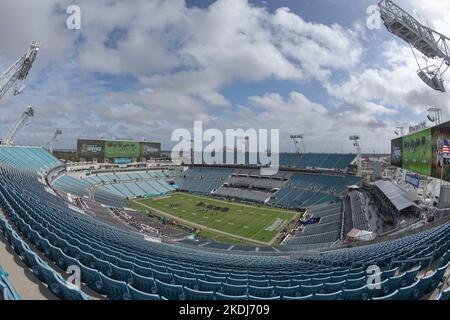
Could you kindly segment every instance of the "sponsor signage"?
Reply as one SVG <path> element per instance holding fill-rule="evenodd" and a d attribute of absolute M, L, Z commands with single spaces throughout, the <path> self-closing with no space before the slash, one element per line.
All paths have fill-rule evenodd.
<path fill-rule="evenodd" d="M 420 177 L 416 175 L 412 174 L 406 174 L 405 177 L 405 182 L 410 185 L 411 185 L 415 188 L 419 188 L 420 184 Z"/>
<path fill-rule="evenodd" d="M 412 133 L 417 132 L 426 128 L 426 121 L 424 121 L 414 126 L 409 127 L 409 133 Z"/>

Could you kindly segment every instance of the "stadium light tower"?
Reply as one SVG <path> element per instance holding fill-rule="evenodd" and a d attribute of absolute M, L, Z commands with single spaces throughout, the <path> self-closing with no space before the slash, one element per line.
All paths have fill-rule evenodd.
<path fill-rule="evenodd" d="M 15 138 L 17 134 L 22 128 L 30 123 L 31 119 L 34 115 L 34 111 L 32 107 L 30 105 L 21 115 L 16 122 L 4 140 L 4 144 L 7 145 L 13 145 L 14 141 Z"/>
<path fill-rule="evenodd" d="M 306 151 L 304 141 L 304 135 L 302 134 L 299 134 L 295 135 L 291 135 L 290 138 L 291 139 L 293 140 L 296 152 L 300 155 L 301 155 L 307 152 Z M 301 141 L 301 145 L 300 147 L 300 143 Z"/>
<path fill-rule="evenodd" d="M 360 137 L 359 135 L 354 135 L 349 137 L 350 140 L 353 141 L 353 144 L 356 149 L 357 153 L 357 176 L 361 176 L 362 166 L 362 152 L 361 147 L 359 143 Z"/>
<path fill-rule="evenodd" d="M 56 129 L 54 133 L 51 140 L 50 139 L 49 146 L 49 150 L 50 154 L 53 154 L 53 151 L 55 143 L 58 141 L 58 136 L 62 134 L 62 131 L 60 129 Z"/>
<path fill-rule="evenodd" d="M 450 51 L 449 47 L 450 39 L 442 34 L 424 25 L 397 5 L 392 0 L 381 0 L 378 5 L 380 10 L 381 17 L 388 31 L 407 42 L 410 46 L 419 68 L 417 72 L 418 76 L 430 87 L 435 90 L 442 92 L 446 92 L 444 84 L 443 75 L 450 66 Z M 419 52 L 423 57 L 425 64 L 421 65 L 418 58 Z"/>
<path fill-rule="evenodd" d="M 8 90 L 13 87 L 16 83 L 20 82 L 21 83 L 14 88 L 14 96 L 18 95 L 24 91 L 25 87 L 25 81 L 32 66 L 37 56 L 40 46 L 36 41 L 32 41 L 32 42 L 26 54 L 21 57 L 2 74 L 0 76 L 0 101 Z"/>
<path fill-rule="evenodd" d="M 429 113 L 427 117 L 429 121 L 430 121 L 438 125 L 442 123 L 442 109 L 432 107 L 428 109 L 428 111 Z"/>

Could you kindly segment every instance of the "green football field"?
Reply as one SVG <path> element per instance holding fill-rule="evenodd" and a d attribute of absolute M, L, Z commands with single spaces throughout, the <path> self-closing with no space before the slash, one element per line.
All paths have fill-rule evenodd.
<path fill-rule="evenodd" d="M 200 230 L 200 235 L 204 234 L 210 236 L 215 234 L 222 239 L 226 238 L 248 242 L 263 244 L 272 244 L 284 227 L 294 220 L 300 217 L 301 213 L 263 206 L 251 205 L 243 204 L 216 199 L 209 197 L 196 195 L 185 193 L 173 193 L 163 197 L 132 200 L 131 204 L 133 208 L 143 211 L 151 210 L 152 212 L 161 216 L 171 218 L 177 221 Z"/>

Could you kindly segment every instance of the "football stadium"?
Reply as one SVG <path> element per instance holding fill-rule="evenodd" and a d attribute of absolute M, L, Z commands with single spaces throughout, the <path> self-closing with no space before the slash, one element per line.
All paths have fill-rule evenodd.
<path fill-rule="evenodd" d="M 171 109 L 171 105 L 199 103 L 199 117 L 204 120 L 207 103 L 222 104 L 222 98 L 243 94 L 233 89 L 224 89 L 224 96 L 193 88 L 198 75 L 173 64 L 175 76 L 161 73 L 163 61 L 176 58 L 168 55 L 140 60 L 141 65 L 152 64 L 157 75 L 141 75 L 149 87 L 135 94 L 143 104 L 149 94 L 153 104 L 148 111 L 136 102 L 118 103 L 135 84 L 131 78 L 96 73 L 96 78 L 81 78 L 89 84 L 72 98 L 81 105 L 93 103 L 83 121 L 75 103 L 62 101 L 61 92 L 67 89 L 62 83 L 50 91 L 44 90 L 48 70 L 39 63 L 56 64 L 43 43 L 33 41 L 24 55 L 12 64 L 3 54 L 4 42 L 0 45 L 0 79 L 0 107 L 3 137 L 0 146 L 0 300 L 240 300 L 344 300 L 450 300 L 450 137 L 449 104 L 425 106 L 408 119 L 403 111 L 388 113 L 382 95 L 392 94 L 384 91 L 368 108 L 372 113 L 362 112 L 349 122 L 334 124 L 329 110 L 317 104 L 299 109 L 301 123 L 295 121 L 295 128 L 279 133 L 286 147 L 264 149 L 272 162 L 265 161 L 260 150 L 250 148 L 251 134 L 241 137 L 243 147 L 197 150 L 195 139 L 189 138 L 181 154 L 166 143 L 181 117 L 196 120 L 185 108 Z M 384 0 L 374 6 L 381 25 L 377 32 L 389 42 L 403 48 L 409 66 L 402 65 L 403 71 L 412 69 L 419 91 L 431 104 L 446 100 L 445 95 L 445 72 L 450 63 L 449 38 L 422 23 L 408 10 L 389 0 Z M 315 24 L 303 21 L 290 0 L 285 3 L 291 9 L 266 7 L 244 0 L 216 0 L 204 6 L 183 1 L 166 6 L 181 6 L 187 15 L 193 10 L 193 20 L 179 26 L 188 30 L 190 24 L 212 22 L 219 25 L 223 16 L 201 16 L 231 8 L 255 14 L 255 19 L 272 19 L 281 34 L 283 15 L 290 15 L 289 32 L 300 32 L 296 28 L 309 28 L 307 38 L 316 38 Z M 307 104 L 305 95 L 291 94 L 289 102 L 281 95 L 255 96 L 256 88 L 240 82 L 254 108 L 244 107 L 230 117 L 239 128 L 246 117 L 258 127 L 262 118 L 276 128 L 285 128 L 289 125 L 290 103 L 298 99 Z M 117 26 L 105 48 L 120 51 L 122 40 L 137 36 Z M 187 80 L 200 100 L 181 99 L 181 82 Z M 225 106 L 207 122 L 210 127 L 227 118 L 232 106 Z M 429 65 L 416 72 L 414 56 L 422 56 L 442 64 Z M 109 59 L 107 55 L 101 62 L 104 67 L 119 68 L 120 57 Z M 126 49 L 131 58 L 127 63 L 131 73 L 140 71 L 130 65 L 139 59 L 133 48 Z M 47 93 L 58 108 L 44 109 L 41 90 Z M 235 67 L 249 71 L 253 62 L 236 58 Z M 374 115 L 386 114 L 395 117 L 378 128 L 379 118 L 370 118 Z M 352 117 L 343 104 L 335 116 Z M 207 47 L 182 47 L 193 55 L 195 50 L 211 50 Z M 25 109 L 15 104 L 34 100 L 36 104 Z M 390 69 L 401 64 L 393 57 L 387 58 Z M 155 121 L 164 108 L 166 113 L 162 126 Z M 100 30 L 80 27 L 87 37 Z M 356 97 L 342 100 L 341 104 L 361 103 Z M 265 171 L 278 159 L 276 170 L 269 174 Z M 285 103 L 272 114 L 269 110 L 275 103 Z M 11 10 L 14 4 L 2 4 L 0 11 Z M 366 90 L 363 83 L 355 84 L 357 91 Z M 221 61 L 212 72 L 218 78 Z M 322 130 L 336 133 L 324 138 Z M 294 47 L 286 48 L 295 60 Z M 112 120 L 110 126 L 103 124 L 103 118 Z M 315 56 L 327 55 L 318 48 Z M 209 78 L 204 78 L 201 85 L 208 86 Z M 71 63 L 84 63 L 83 56 Z M 339 91 L 330 83 L 329 92 Z M 353 95 L 345 85 L 345 96 Z M 297 44 L 308 47 L 305 39 Z M 243 28 L 240 38 L 248 36 Z M 97 104 L 98 96 L 107 97 Z M 25 79 L 32 83 L 25 89 Z M 110 90 L 108 82 L 117 83 Z M 194 28 L 199 34 L 207 30 Z"/>

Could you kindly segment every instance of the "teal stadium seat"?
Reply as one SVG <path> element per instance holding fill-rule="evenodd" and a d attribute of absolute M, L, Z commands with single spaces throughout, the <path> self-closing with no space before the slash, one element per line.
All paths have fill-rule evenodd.
<path fill-rule="evenodd" d="M 214 300 L 214 292 L 212 291 L 199 291 L 192 289 L 188 287 L 184 287 L 183 289 L 185 297 L 185 300 Z"/>
<path fill-rule="evenodd" d="M 399 290 L 398 289 L 387 295 L 379 297 L 373 297 L 372 300 L 397 300 L 398 298 L 398 294 Z"/>
<path fill-rule="evenodd" d="M 102 273 L 99 273 L 100 277 L 100 279 L 99 290 L 103 292 L 112 300 L 125 300 L 129 299 L 129 294 L 127 284 L 126 282 L 115 280 L 110 278 Z"/>
<path fill-rule="evenodd" d="M 168 284 L 161 281 L 157 279 L 155 279 L 156 286 L 158 294 L 170 300 L 178 300 L 183 299 L 183 290 L 182 286 L 178 285 Z"/>
<path fill-rule="evenodd" d="M 248 299 L 247 295 L 239 295 L 241 296 L 229 295 L 223 294 L 219 292 L 216 292 L 215 295 L 215 300 L 246 300 Z"/>
<path fill-rule="evenodd" d="M 128 288 L 129 295 L 127 298 L 127 299 L 132 300 L 161 300 L 160 296 L 156 294 L 153 294 L 141 291 L 135 288 L 131 285 L 127 285 L 127 290 Z"/>

